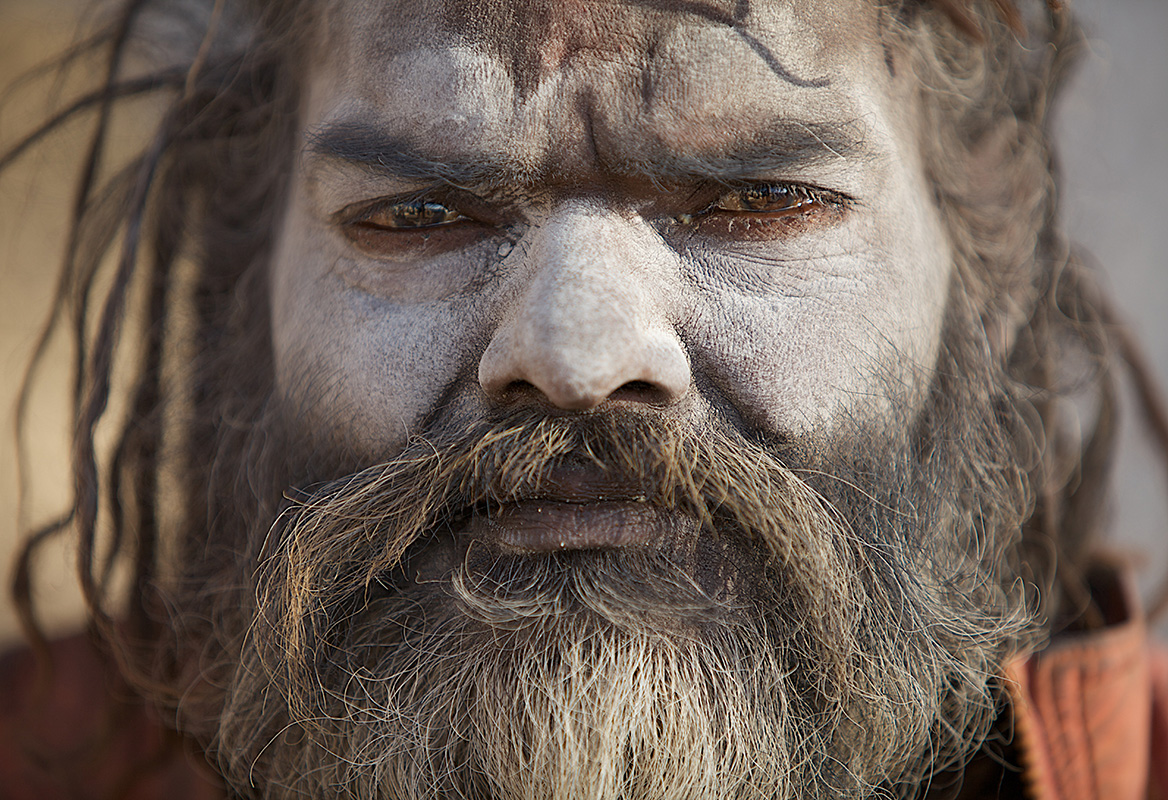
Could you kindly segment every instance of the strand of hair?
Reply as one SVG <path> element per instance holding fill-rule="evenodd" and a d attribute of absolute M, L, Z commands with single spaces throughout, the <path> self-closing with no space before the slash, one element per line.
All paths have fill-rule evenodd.
<path fill-rule="evenodd" d="M 986 40 L 985 32 L 969 8 L 976 0 L 931 0 L 948 16 L 958 30 L 975 41 L 983 44 Z M 990 0 L 997 14 L 1006 25 L 1019 37 L 1026 36 L 1026 27 L 1015 0 Z M 1047 7 L 1053 12 L 1059 13 L 1065 10 L 1064 0 L 1046 0 Z"/>

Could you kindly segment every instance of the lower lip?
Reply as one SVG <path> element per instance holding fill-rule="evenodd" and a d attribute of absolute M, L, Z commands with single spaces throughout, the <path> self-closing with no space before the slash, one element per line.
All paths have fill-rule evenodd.
<path fill-rule="evenodd" d="M 491 515 L 476 514 L 462 531 L 468 537 L 493 543 L 506 552 L 528 554 L 559 552 L 571 550 L 611 549 L 654 545 L 674 538 L 685 529 L 696 529 L 696 521 L 691 522 L 677 514 L 666 513 L 646 503 L 633 501 L 603 501 L 584 503 L 572 503 L 560 501 L 525 501 L 505 506 Z"/>

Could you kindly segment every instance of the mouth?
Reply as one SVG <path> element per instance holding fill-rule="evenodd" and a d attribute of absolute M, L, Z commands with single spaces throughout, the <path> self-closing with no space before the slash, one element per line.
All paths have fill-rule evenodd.
<path fill-rule="evenodd" d="M 577 550 L 608 549 L 651 546 L 696 530 L 697 523 L 677 513 L 667 513 L 642 501 L 613 501 L 571 502 L 545 498 L 505 505 L 490 515 L 477 514 L 462 532 L 473 539 L 491 542 L 504 552 L 511 554 L 533 554 Z"/>
<path fill-rule="evenodd" d="M 568 551 L 650 547 L 698 534 L 698 520 L 670 509 L 664 509 L 649 501 L 645 487 L 633 486 L 580 467 L 561 467 L 549 474 L 531 495 L 513 499 L 485 510 L 479 509 L 472 513 L 459 533 L 465 537 L 491 544 L 505 554 L 528 555 Z"/>

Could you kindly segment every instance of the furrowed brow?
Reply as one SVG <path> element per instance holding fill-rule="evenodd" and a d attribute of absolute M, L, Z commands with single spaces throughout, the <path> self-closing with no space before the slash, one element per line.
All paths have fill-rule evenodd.
<path fill-rule="evenodd" d="M 795 173 L 829 161 L 863 160 L 872 154 L 866 144 L 863 127 L 859 122 L 829 125 L 784 119 L 776 121 L 750 137 L 727 141 L 724 146 L 705 150 L 677 151 L 653 148 L 638 156 L 614 159 L 607 166 L 616 175 L 689 184 L 711 180 L 732 182 Z M 355 120 L 326 124 L 306 134 L 306 150 L 311 156 L 385 173 L 394 178 L 421 183 L 443 183 L 466 188 L 526 185 L 544 177 L 486 154 L 446 158 L 427 151 L 414 140 L 392 136 L 375 125 Z"/>
<path fill-rule="evenodd" d="M 512 170 L 487 158 L 468 160 L 440 158 L 421 149 L 415 141 L 392 136 L 374 125 L 356 121 L 347 121 L 325 125 L 305 133 L 306 152 L 316 157 L 383 172 L 400 179 L 430 183 L 443 182 L 458 186 L 482 186 L 499 184 Z"/>
<path fill-rule="evenodd" d="M 735 181 L 752 179 L 770 175 L 792 174 L 833 161 L 863 161 L 874 155 L 867 144 L 864 126 L 858 121 L 845 124 L 818 124 L 785 119 L 775 121 L 760 132 L 748 138 L 728 143 L 723 149 L 700 151 L 665 151 L 654 153 L 650 160 L 627 165 L 629 170 L 646 176 L 676 181 L 713 180 Z"/>

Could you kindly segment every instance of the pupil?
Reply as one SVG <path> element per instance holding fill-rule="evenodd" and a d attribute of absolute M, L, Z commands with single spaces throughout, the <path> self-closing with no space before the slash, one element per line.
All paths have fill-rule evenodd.
<path fill-rule="evenodd" d="M 745 205 L 751 210 L 757 211 L 776 210 L 780 207 L 786 207 L 790 205 L 790 189 L 786 187 L 767 186 L 765 187 L 755 187 L 748 189 L 744 197 Z"/>
<path fill-rule="evenodd" d="M 447 208 L 439 203 L 419 201 L 400 205 L 395 209 L 395 216 L 401 225 L 408 227 L 421 227 L 438 224 L 446 221 L 449 212 Z"/>

